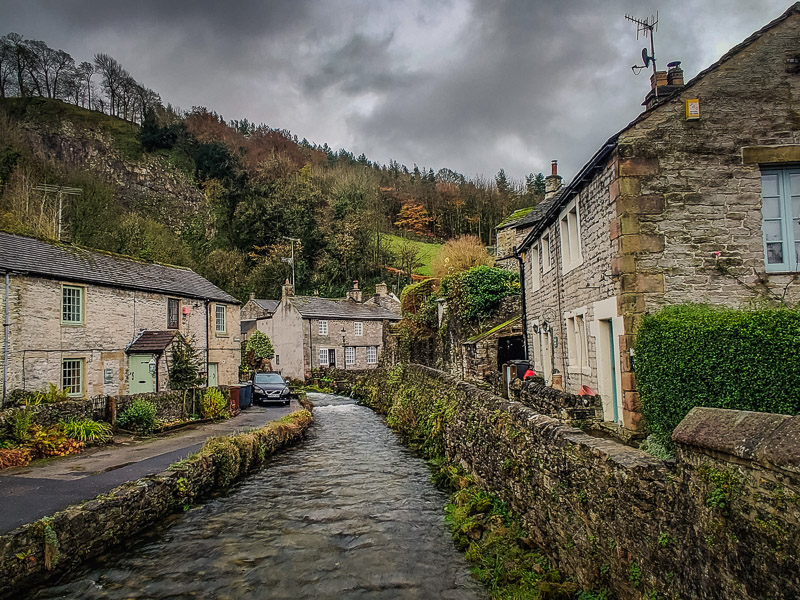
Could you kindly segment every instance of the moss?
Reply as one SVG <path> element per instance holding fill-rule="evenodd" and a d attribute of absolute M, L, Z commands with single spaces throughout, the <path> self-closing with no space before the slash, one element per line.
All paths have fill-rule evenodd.
<path fill-rule="evenodd" d="M 733 472 L 724 470 L 720 470 L 709 466 L 703 466 L 698 469 L 698 473 L 703 480 L 710 485 L 706 498 L 706 505 L 712 510 L 718 511 L 722 516 L 730 516 L 731 506 L 740 486 L 740 482 Z"/>

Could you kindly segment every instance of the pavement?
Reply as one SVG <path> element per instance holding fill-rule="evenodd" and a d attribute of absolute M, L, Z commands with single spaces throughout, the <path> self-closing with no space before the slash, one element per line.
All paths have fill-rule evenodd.
<path fill-rule="evenodd" d="M 54 513 L 72 504 L 91 499 L 124 483 L 161 472 L 174 463 L 199 450 L 208 438 L 254 429 L 302 408 L 295 399 L 288 407 L 251 406 L 235 417 L 217 423 L 192 425 L 160 436 L 142 439 L 129 436 L 116 436 L 113 444 L 91 448 L 82 454 L 42 461 L 27 466 L 0 471 L 0 534 Z"/>

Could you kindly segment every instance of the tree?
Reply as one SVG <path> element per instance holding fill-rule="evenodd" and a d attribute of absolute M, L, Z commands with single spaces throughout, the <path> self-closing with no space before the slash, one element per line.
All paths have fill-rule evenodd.
<path fill-rule="evenodd" d="M 401 209 L 395 222 L 396 226 L 407 231 L 420 235 L 427 236 L 431 235 L 429 229 L 432 220 L 426 208 L 420 203 L 414 203 L 412 202 L 404 205 Z"/>
<path fill-rule="evenodd" d="M 109 109 L 109 114 L 116 115 L 119 111 L 119 97 L 122 91 L 122 83 L 125 78 L 130 76 L 126 70 L 112 57 L 104 53 L 97 53 L 94 58 L 97 73 L 101 74 L 102 78 L 102 85 L 108 97 Z"/>
<path fill-rule="evenodd" d="M 432 269 L 434 277 L 441 278 L 481 265 L 492 266 L 495 259 L 489 255 L 485 247 L 477 236 L 465 235 L 447 242 L 432 260 Z"/>
<path fill-rule="evenodd" d="M 269 361 L 274 357 L 275 353 L 274 348 L 268 336 L 260 331 L 256 330 L 249 338 L 245 348 L 247 364 L 254 370 L 263 370 L 264 360 Z"/>
<path fill-rule="evenodd" d="M 178 334 L 173 342 L 171 352 L 171 360 L 168 368 L 169 374 L 169 385 L 171 389 L 187 389 L 201 384 L 205 379 L 201 376 L 200 361 L 197 351 L 194 347 L 194 341 L 187 339 L 180 334 Z"/>

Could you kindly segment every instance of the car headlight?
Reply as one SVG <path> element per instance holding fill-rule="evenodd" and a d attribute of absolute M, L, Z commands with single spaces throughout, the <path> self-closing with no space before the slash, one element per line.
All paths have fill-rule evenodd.
<path fill-rule="evenodd" d="M 284 387 L 281 393 L 281 395 L 287 395 L 289 394 L 289 390 L 288 387 Z"/>

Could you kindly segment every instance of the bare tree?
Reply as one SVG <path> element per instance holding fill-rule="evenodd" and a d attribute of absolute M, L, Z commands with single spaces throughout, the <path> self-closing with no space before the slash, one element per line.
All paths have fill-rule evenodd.
<path fill-rule="evenodd" d="M 13 54 L 13 45 L 5 36 L 0 39 L 0 98 L 4 98 L 9 94 L 11 79 L 14 71 Z"/>
<path fill-rule="evenodd" d="M 95 68 L 92 63 L 84 61 L 79 64 L 76 70 L 81 82 L 81 90 L 80 94 L 81 102 L 81 106 L 83 106 L 91 109 L 92 105 L 92 83 L 91 79 L 95 72 Z"/>
<path fill-rule="evenodd" d="M 23 37 L 19 34 L 11 32 L 5 38 L 10 46 L 10 55 L 13 72 L 16 76 L 17 91 L 20 96 L 24 97 L 28 95 L 25 83 L 28 57 L 28 52 Z"/>
<path fill-rule="evenodd" d="M 129 75 L 121 65 L 109 55 L 102 53 L 97 53 L 94 58 L 96 70 L 102 77 L 102 86 L 108 98 L 109 113 L 113 115 L 118 114 L 119 110 L 119 102 L 122 89 L 122 83 L 125 77 Z"/>

